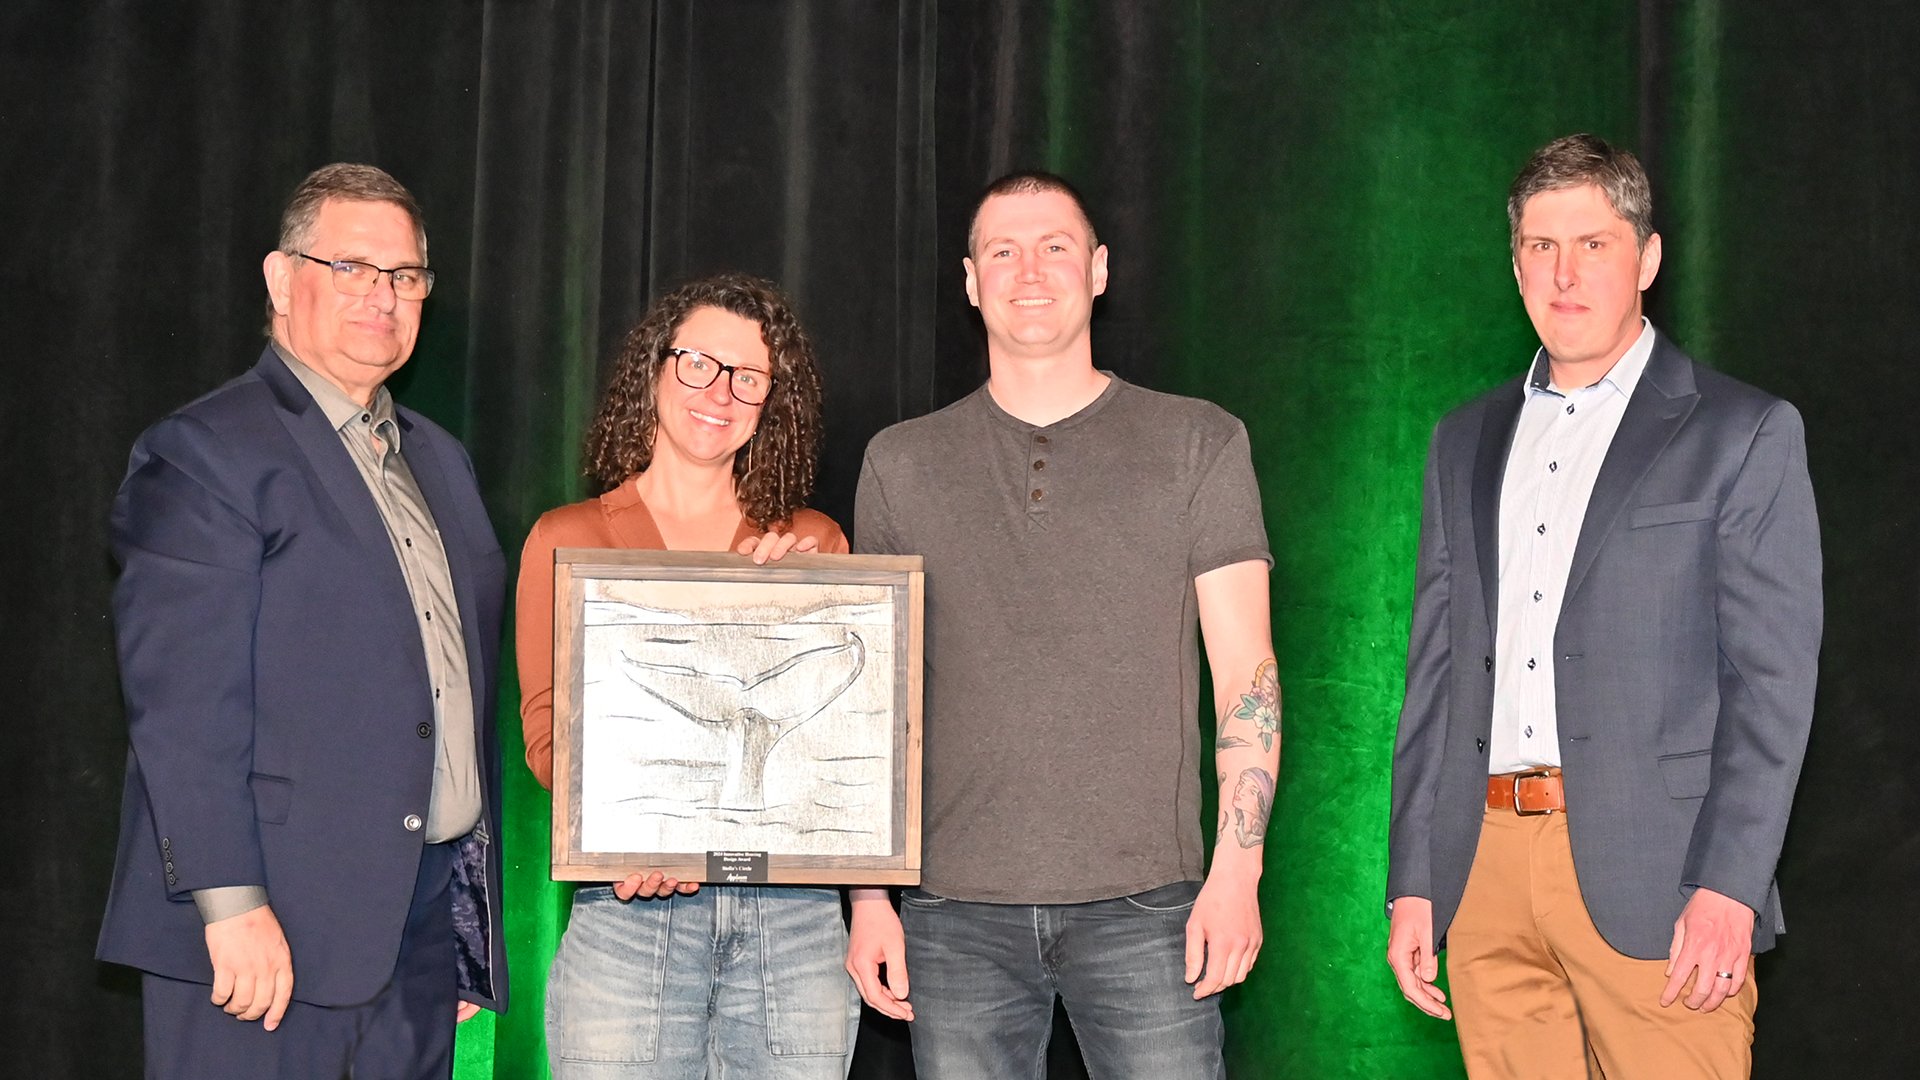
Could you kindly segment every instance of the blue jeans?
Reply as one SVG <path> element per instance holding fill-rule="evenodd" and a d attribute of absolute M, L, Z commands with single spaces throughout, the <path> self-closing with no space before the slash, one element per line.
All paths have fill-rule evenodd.
<path fill-rule="evenodd" d="M 621 902 L 608 887 L 579 888 L 574 897 L 571 918 L 550 972 L 546 1005 L 547 1048 L 556 1080 L 655 1080 L 714 1076 L 774 1080 L 842 1080 L 850 1062 L 859 1015 L 857 991 L 843 968 L 847 936 L 836 889 L 706 886 L 691 896 Z"/>
<path fill-rule="evenodd" d="M 910 889 L 903 894 L 901 908 L 914 1019 L 910 1031 L 918 1080 L 978 1080 L 982 1078 L 1043 1078 L 1056 994 L 1062 999 L 1093 1080 L 1219 1080 L 1224 1077 L 1223 1028 L 1217 995 L 1196 1002 L 1184 977 L 1185 925 L 1200 887 L 1198 882 L 1180 882 L 1126 897 L 1078 904 L 1036 906 L 961 902 Z"/>

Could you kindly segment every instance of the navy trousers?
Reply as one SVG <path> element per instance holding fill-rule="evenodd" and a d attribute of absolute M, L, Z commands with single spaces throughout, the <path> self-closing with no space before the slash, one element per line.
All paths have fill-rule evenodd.
<path fill-rule="evenodd" d="M 276 1031 L 266 1032 L 260 1021 L 239 1021 L 210 1002 L 211 986 L 147 974 L 143 980 L 146 1069 L 147 1080 L 207 1080 L 213 1078 L 279 1080 L 446 1080 L 452 1073 L 456 1002 L 456 958 L 449 891 L 453 860 L 451 844 L 426 844 L 393 978 L 371 1001 L 348 1007 L 326 1007 L 293 1001 Z M 294 957 L 295 989 L 298 993 L 299 957 Z"/>

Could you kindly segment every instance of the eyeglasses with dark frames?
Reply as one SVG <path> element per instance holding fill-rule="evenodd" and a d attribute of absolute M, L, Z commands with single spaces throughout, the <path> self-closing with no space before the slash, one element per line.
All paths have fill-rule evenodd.
<path fill-rule="evenodd" d="M 729 392 L 739 402 L 746 405 L 759 405 L 765 402 L 775 380 L 771 373 L 758 368 L 727 365 L 710 355 L 695 349 L 671 346 L 668 351 L 675 360 L 675 376 L 682 384 L 694 389 L 707 389 L 724 373 L 729 377 Z"/>
<path fill-rule="evenodd" d="M 384 268 L 365 262 L 352 260 L 327 260 L 314 257 L 304 252 L 291 252 L 295 256 L 331 268 L 334 287 L 342 294 L 357 296 L 368 295 L 374 290 L 381 275 L 389 275 L 396 298 L 411 301 L 424 300 L 431 291 L 434 280 L 434 271 L 424 266 L 407 266 Z"/>

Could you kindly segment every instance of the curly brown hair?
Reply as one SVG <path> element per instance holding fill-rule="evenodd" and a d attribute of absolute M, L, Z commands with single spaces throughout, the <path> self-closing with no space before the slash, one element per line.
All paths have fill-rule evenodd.
<path fill-rule="evenodd" d="M 771 281 L 743 274 L 727 273 L 690 282 L 657 299 L 623 341 L 585 442 L 585 472 L 607 491 L 650 466 L 658 421 L 657 385 L 676 332 L 695 309 L 710 306 L 758 323 L 772 364 L 773 385 L 754 434 L 733 460 L 733 480 L 744 515 L 756 529 L 787 523 L 811 496 L 816 475 L 821 426 L 820 413 L 821 387 L 814 349 L 787 296 Z"/>

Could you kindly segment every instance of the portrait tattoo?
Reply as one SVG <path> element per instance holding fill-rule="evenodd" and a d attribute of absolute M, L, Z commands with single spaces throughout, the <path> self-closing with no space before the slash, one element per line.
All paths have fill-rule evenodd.
<path fill-rule="evenodd" d="M 1275 787 L 1273 775 L 1262 768 L 1247 768 L 1241 773 L 1234 790 L 1232 800 L 1236 838 L 1242 848 L 1249 848 L 1263 843 L 1270 819 Z"/>
<path fill-rule="evenodd" d="M 1280 694 L 1275 660 L 1269 658 L 1261 662 L 1256 671 L 1250 692 L 1241 694 L 1241 705 L 1232 715 L 1236 718 L 1250 720 L 1256 725 L 1263 750 L 1271 751 L 1280 729 Z"/>

